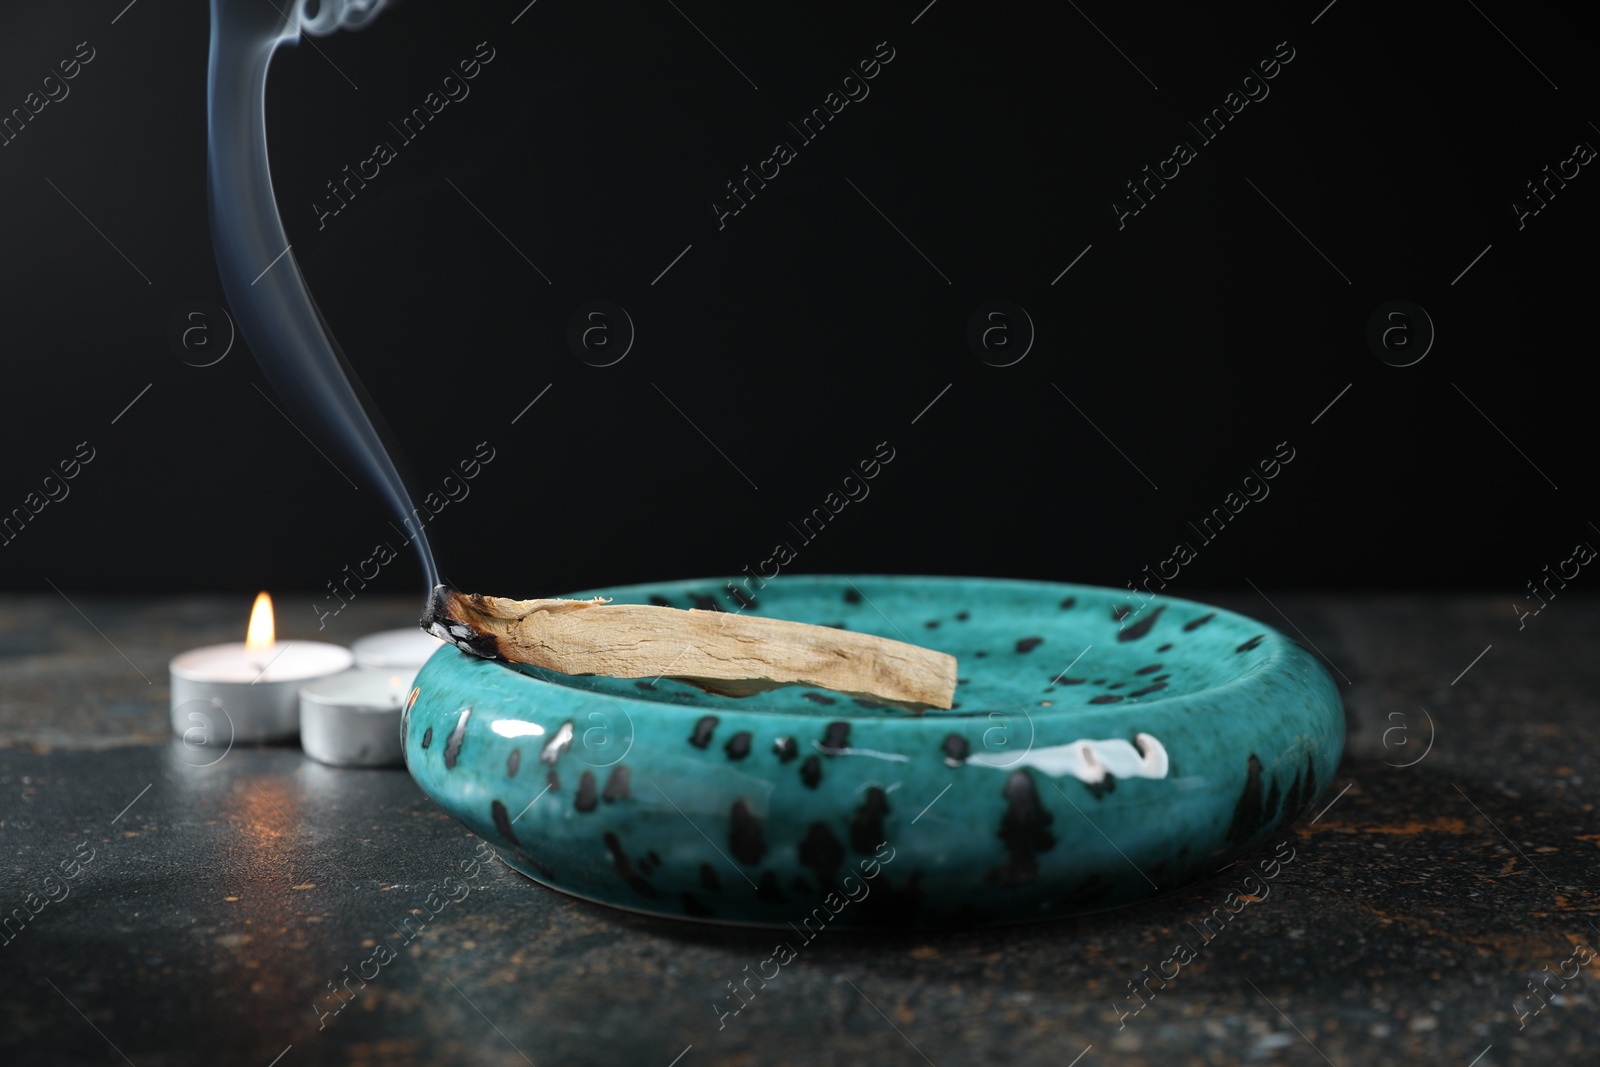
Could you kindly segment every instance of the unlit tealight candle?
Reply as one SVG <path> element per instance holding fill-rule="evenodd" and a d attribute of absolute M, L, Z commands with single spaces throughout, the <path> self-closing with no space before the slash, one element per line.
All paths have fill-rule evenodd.
<path fill-rule="evenodd" d="M 299 704 L 301 744 L 306 754 L 321 762 L 337 766 L 395 767 L 403 764 L 400 736 L 401 715 L 415 674 L 415 669 L 389 670 L 357 668 L 304 685 L 300 690 Z"/>
<path fill-rule="evenodd" d="M 356 640 L 351 647 L 357 667 L 387 670 L 406 667 L 413 675 L 444 642 L 416 626 L 404 629 L 390 630 L 364 636 Z"/>
<path fill-rule="evenodd" d="M 303 750 L 317 761 L 337 766 L 403 766 L 399 733 L 401 713 L 419 668 L 445 643 L 416 627 L 379 632 L 359 638 L 351 647 L 357 668 L 303 687 L 300 694 L 300 731 Z"/>

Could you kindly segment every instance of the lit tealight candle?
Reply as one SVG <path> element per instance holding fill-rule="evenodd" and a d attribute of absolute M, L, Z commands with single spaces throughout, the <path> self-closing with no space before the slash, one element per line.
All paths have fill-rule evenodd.
<path fill-rule="evenodd" d="M 170 660 L 171 718 L 174 731 L 187 742 L 224 748 L 232 743 L 292 739 L 300 729 L 299 690 L 305 683 L 347 670 L 355 660 L 348 648 L 323 642 L 276 640 L 271 599 L 264 591 L 255 599 L 245 642 L 214 645 L 185 652 Z"/>
<path fill-rule="evenodd" d="M 300 730 L 302 747 L 308 756 L 333 766 L 402 766 L 400 726 L 404 703 L 408 699 L 415 668 L 387 670 L 357 668 L 304 685 L 300 689 Z"/>

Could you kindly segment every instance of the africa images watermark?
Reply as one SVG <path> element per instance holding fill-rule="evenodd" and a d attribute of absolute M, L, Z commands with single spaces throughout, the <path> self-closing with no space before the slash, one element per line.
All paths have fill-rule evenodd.
<path fill-rule="evenodd" d="M 1259 477 L 1255 470 L 1241 478 L 1238 489 L 1229 491 L 1221 503 L 1202 519 L 1199 526 L 1189 523 L 1206 546 L 1215 540 L 1217 535 L 1251 503 L 1266 500 L 1271 490 L 1267 483 L 1280 474 L 1282 469 L 1296 457 L 1296 452 L 1286 440 L 1276 445 L 1273 456 L 1258 462 Z M 1184 541 L 1174 546 L 1172 554 L 1158 563 L 1154 572 L 1149 564 L 1144 566 L 1144 578 L 1127 581 L 1126 587 L 1142 600 L 1136 609 L 1126 610 L 1119 617 L 1119 627 L 1124 629 L 1155 599 L 1156 591 L 1151 588 L 1151 581 L 1158 581 L 1160 589 L 1165 589 L 1167 580 L 1176 579 L 1183 568 L 1197 558 L 1198 552 L 1190 542 Z"/>
<path fill-rule="evenodd" d="M 465 500 L 472 490 L 466 483 L 478 476 L 495 457 L 496 451 L 486 440 L 477 445 L 473 456 L 458 462 L 460 477 L 448 475 L 441 481 L 441 490 L 428 493 L 422 500 L 422 505 L 413 508 L 413 514 L 402 520 L 410 532 L 403 539 L 402 547 L 409 544 L 427 524 L 438 516 L 450 503 Z M 325 628 L 328 619 L 337 616 L 366 584 L 377 577 L 382 568 L 398 557 L 399 552 L 385 540 L 376 545 L 372 554 L 358 563 L 353 574 L 348 563 L 343 568 L 344 578 L 336 588 L 334 579 L 325 583 L 333 597 L 341 602 L 338 607 L 325 609 L 312 605 L 319 618 L 319 630 Z M 356 583 L 357 589 L 350 588 L 352 581 Z M 340 596 L 340 587 L 346 595 Z M 371 573 L 365 569 L 370 565 Z"/>
<path fill-rule="evenodd" d="M 813 941 L 826 927 L 829 922 L 850 904 L 864 901 L 871 893 L 871 882 L 881 873 L 882 867 L 894 859 L 897 851 L 885 841 L 876 846 L 873 858 L 860 860 L 861 877 L 853 889 L 849 883 L 857 877 L 854 872 L 845 875 L 838 888 L 829 890 L 824 897 L 823 903 L 801 919 L 798 928 L 792 921 L 788 924 L 803 938 L 801 948 Z M 756 965 L 757 973 L 751 973 L 749 964 L 742 969 L 746 973 L 737 986 L 731 979 L 726 984 L 732 996 L 723 996 L 724 1002 L 736 997 L 740 1007 L 728 1010 L 715 1000 L 712 1006 L 719 1019 L 719 1031 L 726 1028 L 726 1021 L 731 1016 L 738 1016 L 748 1005 L 744 993 L 751 1002 L 756 996 L 747 983 L 753 978 L 765 989 L 767 982 L 779 978 L 782 968 L 798 957 L 798 950 L 786 940 L 775 945 L 770 956 Z M 769 975 L 762 969 L 769 965 L 774 968 Z M 882 855 L 885 848 L 889 848 L 889 856 Z"/>
<path fill-rule="evenodd" d="M 1557 582 L 1559 589 L 1566 589 L 1566 581 L 1578 577 L 1580 570 L 1595 558 L 1595 549 L 1587 541 L 1576 543 L 1571 555 L 1557 564 L 1553 573 L 1551 565 L 1547 564 L 1542 569 L 1543 579 L 1540 585 L 1549 600 L 1554 600 L 1559 590 L 1551 588 L 1551 581 Z M 1512 608 L 1519 621 L 1519 632 L 1524 629 L 1528 618 L 1539 614 L 1549 605 L 1536 589 L 1534 579 L 1526 583 L 1529 594 L 1540 603 L 1537 609 L 1524 609 L 1513 601 Z M 1570 565 L 1571 573 L 1566 570 Z"/>
<path fill-rule="evenodd" d="M 802 547 L 811 543 L 828 523 L 835 518 L 851 503 L 865 500 L 870 493 L 869 482 L 880 474 L 883 467 L 895 459 L 896 451 L 886 440 L 878 443 L 872 457 L 858 461 L 859 478 L 854 470 L 840 480 L 839 489 L 828 492 L 822 503 L 801 520 L 800 526 L 789 523 L 799 537 Z M 757 565 L 754 572 L 749 564 L 743 568 L 742 586 L 733 580 L 726 581 L 726 592 L 745 609 L 756 604 L 754 594 L 797 558 L 798 552 L 791 542 L 781 541 L 774 545 L 772 555 Z"/>
<path fill-rule="evenodd" d="M 792 121 L 788 124 L 799 135 L 801 147 L 810 143 L 851 103 L 863 102 L 872 91 L 867 83 L 879 75 L 884 67 L 895 58 L 896 53 L 886 40 L 876 45 L 873 57 L 861 60 L 838 80 L 837 87 L 829 91 L 818 106 L 796 124 Z M 726 220 L 741 213 L 766 183 L 779 177 L 783 167 L 796 160 L 798 153 L 791 141 L 783 140 L 775 143 L 770 156 L 758 162 L 754 170 L 747 164 L 742 169 L 742 176 L 724 183 L 728 199 L 712 199 L 710 205 L 718 223 L 719 231 L 726 228 Z"/>
<path fill-rule="evenodd" d="M 60 103 L 69 97 L 71 87 L 67 83 L 79 75 L 81 69 L 96 57 L 96 51 L 86 40 L 77 44 L 72 58 L 60 60 L 57 65 L 59 75 L 53 72 L 43 78 L 39 89 L 26 94 L 20 107 L 12 108 L 9 113 L 0 118 L 0 148 L 7 147 L 52 103 Z"/>
<path fill-rule="evenodd" d="M 1526 228 L 1526 220 L 1541 213 L 1559 190 L 1566 188 L 1566 181 L 1578 177 L 1582 167 L 1595 158 L 1596 154 L 1594 147 L 1587 142 L 1579 142 L 1574 145 L 1571 156 L 1560 161 L 1554 171 L 1547 163 L 1542 170 L 1542 177 L 1525 182 L 1525 190 L 1530 200 L 1510 201 L 1510 209 L 1516 217 L 1519 231 Z"/>
<path fill-rule="evenodd" d="M 382 967 L 399 958 L 399 952 L 422 932 L 427 923 L 438 916 L 451 904 L 459 904 L 469 896 L 472 888 L 464 883 L 452 886 L 453 876 L 446 876 L 438 889 L 431 890 L 423 901 L 423 906 L 410 909 L 401 923 L 390 923 L 401 936 L 395 939 L 399 949 L 390 946 L 387 940 L 379 940 L 369 956 L 356 964 L 356 974 L 350 974 L 350 965 L 343 967 L 344 980 L 336 985 L 333 979 L 326 983 L 328 992 L 314 998 L 311 1006 L 319 1021 L 319 1030 L 327 1028 L 329 1018 L 338 1015 L 369 983 L 380 975 Z M 488 844 L 480 840 L 477 847 L 478 858 L 460 860 L 458 865 L 466 878 L 475 878 L 481 871 L 481 861 L 497 860 Z M 349 997 L 342 996 L 339 992 L 341 985 Z M 352 980 L 359 982 L 359 987 L 351 988 Z M 336 1007 L 327 1006 L 329 997 Z"/>
<path fill-rule="evenodd" d="M 82 467 L 93 461 L 97 451 L 86 441 L 78 443 L 72 456 L 58 461 L 59 476 L 54 472 L 44 476 L 40 484 L 43 494 L 38 490 L 29 491 L 19 506 L 0 518 L 0 547 L 6 547 L 19 536 L 24 528 L 50 504 L 64 501 L 70 493 L 69 482 L 81 473 Z"/>
<path fill-rule="evenodd" d="M 419 105 L 399 121 L 401 125 L 389 124 L 401 138 L 400 147 L 410 144 L 452 102 L 463 102 L 472 91 L 467 83 L 479 75 L 482 68 L 495 58 L 497 52 L 485 41 L 479 43 L 473 56 L 458 62 L 459 77 L 454 71 L 443 77 L 439 90 L 430 90 Z M 330 179 L 325 184 L 331 198 L 312 203 L 321 230 L 325 228 L 327 220 L 343 211 L 368 182 L 379 178 L 383 168 L 397 158 L 399 152 L 391 142 L 383 141 L 374 145 L 371 155 L 356 164 L 354 170 L 347 163 L 342 170 L 342 178 Z"/>
<path fill-rule="evenodd" d="M 1572 966 L 1572 973 L 1568 974 L 1561 970 L 1551 972 L 1549 964 L 1544 964 L 1541 969 L 1545 972 L 1540 982 L 1545 992 L 1551 994 L 1552 1001 L 1568 983 L 1578 977 L 1582 968 L 1595 958 L 1597 952 L 1585 942 L 1579 942 L 1571 955 L 1560 964 L 1560 968 Z M 1548 1005 L 1534 988 L 1534 983 L 1531 979 L 1527 984 L 1530 994 L 1520 994 L 1512 1000 L 1512 1008 L 1519 1022 L 1519 1032 L 1526 1027 L 1528 1019 L 1540 1014 Z M 1522 1008 L 1519 1003 L 1527 996 L 1531 996 L 1539 1002 L 1539 1007 L 1530 1011 Z M 1561 983 L 1556 991 L 1551 991 L 1549 983 L 1552 978 Z"/>
<path fill-rule="evenodd" d="M 59 881 L 53 872 L 42 879 L 43 896 L 37 891 L 29 891 L 20 907 L 15 907 L 0 922 L 0 946 L 9 946 L 32 919 L 38 915 L 51 903 L 59 903 L 67 899 L 71 891 L 70 881 Z M 86 866 L 94 859 L 96 850 L 85 841 L 81 841 L 74 847 L 75 856 L 62 861 L 58 865 L 65 879 L 69 880 L 81 877 Z M 88 848 L 88 856 L 83 855 L 84 848 Z"/>
<path fill-rule="evenodd" d="M 1272 92 L 1268 84 L 1297 54 L 1286 40 L 1274 45 L 1273 58 L 1260 60 L 1255 70 L 1241 78 L 1238 89 L 1228 91 L 1221 105 L 1202 117 L 1198 126 L 1192 122 L 1187 123 L 1198 136 L 1202 147 L 1214 141 L 1232 120 L 1238 117 L 1251 102 L 1263 102 Z M 1148 164 L 1143 167 L 1143 178 L 1124 183 L 1130 200 L 1111 200 L 1110 205 L 1121 230 L 1126 228 L 1126 219 L 1140 214 L 1160 189 L 1180 175 L 1183 167 L 1198 158 L 1198 151 L 1189 140 L 1175 142 L 1170 156 L 1158 163 L 1154 172 Z"/>
<path fill-rule="evenodd" d="M 1270 882 L 1281 874 L 1283 867 L 1293 862 L 1297 851 L 1285 841 L 1278 843 L 1273 858 L 1261 860 L 1259 864 L 1260 875 L 1247 875 L 1240 885 L 1243 892 L 1230 892 L 1219 907 L 1213 909 L 1197 928 L 1190 924 L 1202 937 L 1202 949 L 1216 938 L 1232 919 L 1251 904 L 1265 901 L 1271 894 Z M 1178 942 L 1170 956 L 1157 965 L 1158 974 L 1149 974 L 1149 965 L 1141 969 L 1144 989 L 1151 1000 L 1180 974 L 1182 967 L 1192 962 L 1200 954 L 1187 942 Z M 1136 979 L 1126 982 L 1132 998 L 1138 1001 L 1138 1008 L 1122 1010 L 1113 1002 L 1113 1010 L 1117 1012 L 1120 1030 L 1126 1028 L 1126 1018 L 1140 1013 L 1148 1005 L 1135 988 Z M 1151 988 L 1151 981 L 1159 982 L 1159 988 Z M 1283 856 L 1282 850 L 1289 847 L 1289 856 Z M 1174 965 L 1170 974 L 1165 970 L 1168 965 Z M 1212 930 L 1212 922 L 1216 922 L 1216 931 Z"/>

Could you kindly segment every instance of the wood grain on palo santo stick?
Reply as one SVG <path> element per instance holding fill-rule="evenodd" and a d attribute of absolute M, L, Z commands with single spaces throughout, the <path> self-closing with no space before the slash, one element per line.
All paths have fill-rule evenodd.
<path fill-rule="evenodd" d="M 422 628 L 470 653 L 489 658 L 539 666 L 565 674 L 641 678 L 668 677 L 723 696 L 745 696 L 790 684 L 805 684 L 914 709 L 951 708 L 958 666 L 953 656 L 911 644 L 835 628 L 725 612 L 569 599 L 515 600 L 458 592 L 442 585 L 434 588 L 421 622 Z"/>

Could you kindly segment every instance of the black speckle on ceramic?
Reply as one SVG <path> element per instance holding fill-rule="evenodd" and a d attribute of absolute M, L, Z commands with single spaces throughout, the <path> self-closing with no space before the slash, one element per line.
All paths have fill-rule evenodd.
<path fill-rule="evenodd" d="M 626 765 L 617 765 L 612 768 L 607 780 L 602 796 L 607 803 L 630 798 L 630 791 L 631 771 Z"/>
<path fill-rule="evenodd" d="M 718 717 L 711 715 L 705 715 L 698 719 L 689 738 L 689 744 L 701 749 L 707 749 L 710 744 L 719 721 Z"/>
<path fill-rule="evenodd" d="M 597 806 L 597 785 L 594 773 L 588 769 L 581 773 L 578 787 L 573 804 L 575 810 L 582 813 L 593 812 Z"/>
<path fill-rule="evenodd" d="M 816 755 L 807 757 L 803 762 L 800 771 L 800 777 L 806 787 L 815 790 L 821 782 L 822 776 L 821 761 Z"/>

